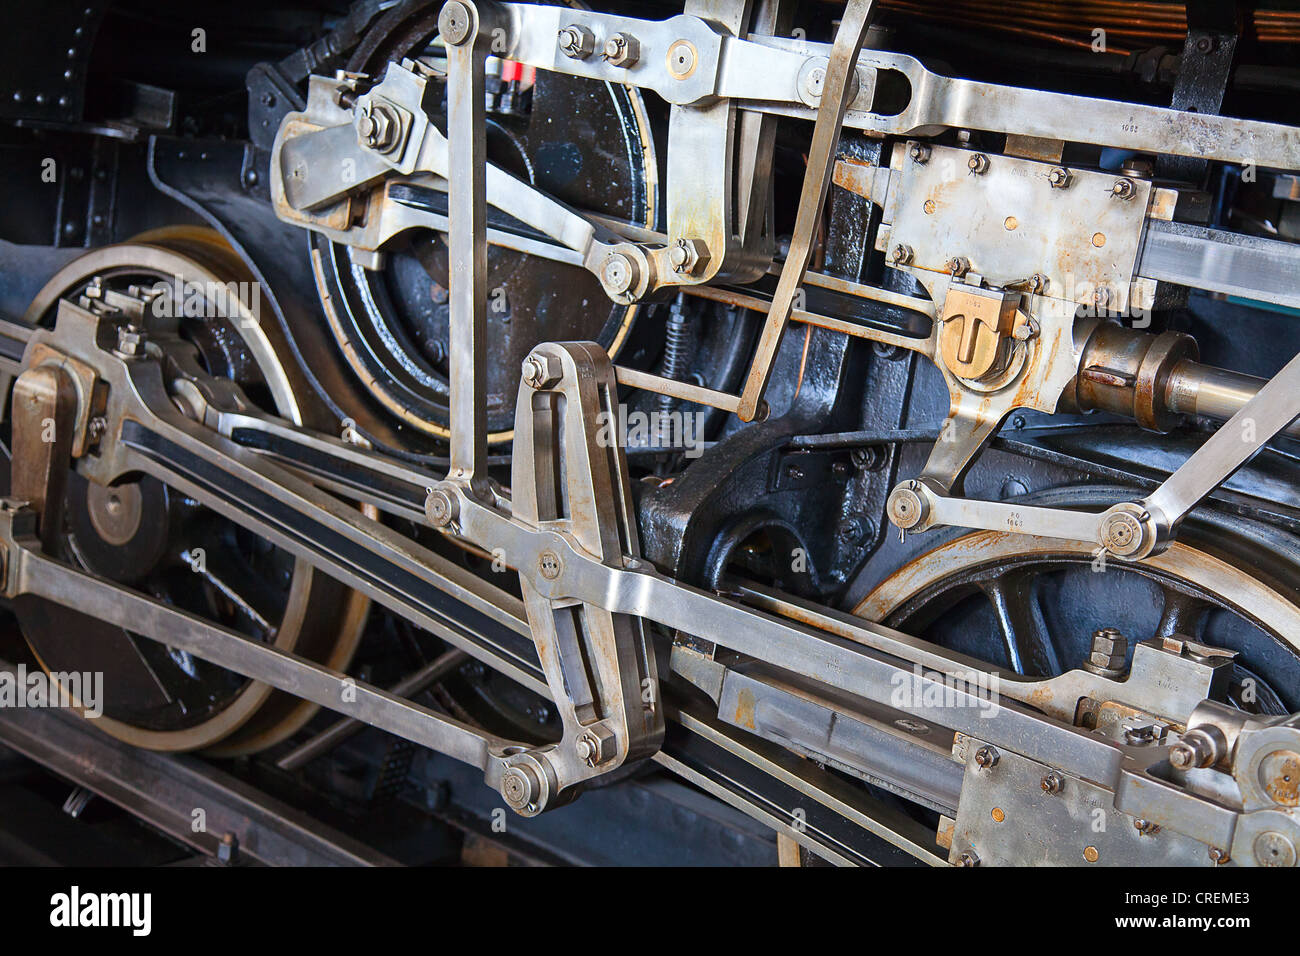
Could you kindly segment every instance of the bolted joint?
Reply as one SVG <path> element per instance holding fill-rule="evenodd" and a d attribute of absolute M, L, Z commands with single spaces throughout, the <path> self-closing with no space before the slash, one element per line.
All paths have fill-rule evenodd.
<path fill-rule="evenodd" d="M 926 144 L 917 142 L 913 142 L 908 145 L 907 152 L 910 159 L 915 163 L 919 165 L 923 165 L 929 161 L 932 151 L 930 146 Z"/>
<path fill-rule="evenodd" d="M 595 767 L 610 761 L 616 754 L 616 739 L 614 734 L 604 727 L 597 725 L 584 730 L 575 741 L 575 754 L 587 767 Z"/>
<path fill-rule="evenodd" d="M 382 104 L 366 103 L 360 106 L 354 120 L 354 127 L 357 133 L 359 143 L 364 147 L 382 153 L 389 153 L 398 145 L 401 131 L 401 120 L 392 108 Z"/>
<path fill-rule="evenodd" d="M 989 770 L 996 766 L 1000 759 L 1000 755 L 996 748 L 989 745 L 984 745 L 977 750 L 974 757 L 974 761 L 977 766 L 984 770 Z"/>
<path fill-rule="evenodd" d="M 1123 675 L 1128 653 L 1128 641 L 1125 635 L 1115 628 L 1104 628 L 1093 632 L 1088 660 L 1083 662 L 1082 667 L 1091 673 L 1112 679 L 1117 679 Z"/>
<path fill-rule="evenodd" d="M 439 16 L 439 31 L 445 43 L 454 46 L 460 46 L 469 40 L 476 31 L 476 14 L 463 0 L 450 0 L 443 6 Z"/>
<path fill-rule="evenodd" d="M 534 389 L 544 389 L 552 387 L 561 381 L 563 374 L 561 363 L 557 358 L 541 352 L 535 352 L 526 358 L 522 364 L 522 379 L 523 383 Z"/>
<path fill-rule="evenodd" d="M 1157 546 L 1157 534 L 1155 524 L 1148 512 L 1140 507 L 1125 503 L 1113 507 L 1104 514 L 1100 523 L 1100 539 L 1103 546 L 1111 555 L 1132 560 L 1143 558 L 1154 552 Z"/>
<path fill-rule="evenodd" d="M 606 257 L 601 266 L 600 279 L 608 295 L 615 300 L 624 300 L 633 297 L 640 278 L 640 268 L 634 259 L 624 253 L 616 252 Z"/>
<path fill-rule="evenodd" d="M 946 266 L 948 272 L 955 278 L 960 278 L 965 276 L 970 270 L 971 266 L 968 258 L 964 256 L 954 256 L 947 261 Z"/>
<path fill-rule="evenodd" d="M 623 32 L 619 32 L 610 36 L 605 42 L 602 53 L 602 58 L 612 66 L 624 68 L 630 68 L 640 59 L 640 45 L 638 40 L 630 34 Z"/>
<path fill-rule="evenodd" d="M 913 480 L 899 484 L 891 493 L 887 501 L 887 514 L 892 524 L 905 531 L 924 525 L 930 514 L 930 504 L 919 482 Z"/>
<path fill-rule="evenodd" d="M 971 868 L 980 866 L 980 859 L 977 853 L 972 849 L 961 854 L 958 858 L 958 865 L 965 868 Z"/>
<path fill-rule="evenodd" d="M 1067 188 L 1072 183 L 1072 176 L 1070 172 L 1062 167 L 1054 167 L 1048 171 L 1047 176 L 1049 184 L 1052 188 L 1061 189 Z"/>
<path fill-rule="evenodd" d="M 579 24 L 571 24 L 558 31 L 557 38 L 558 47 L 565 56 L 573 59 L 584 60 L 591 56 L 595 48 L 595 35 L 589 28 Z"/>
<path fill-rule="evenodd" d="M 1136 187 L 1133 181 L 1127 178 L 1121 178 L 1114 182 L 1111 189 L 1112 197 L 1125 201 L 1131 200 L 1136 194 Z"/>
<path fill-rule="evenodd" d="M 541 785 L 536 773 L 531 767 L 522 764 L 510 766 L 503 772 L 500 785 L 500 792 L 507 805 L 518 813 L 525 814 L 536 805 L 541 793 Z"/>
<path fill-rule="evenodd" d="M 1040 782 L 1042 791 L 1050 795 L 1056 795 L 1061 793 L 1065 785 L 1065 777 L 1057 771 L 1053 770 L 1043 776 Z"/>
<path fill-rule="evenodd" d="M 1209 767 L 1215 764 L 1223 755 L 1222 742 L 1204 728 L 1196 728 L 1183 735 L 1179 742 L 1170 747 L 1169 758 L 1171 765 L 1180 770 L 1188 770 Z"/>
<path fill-rule="evenodd" d="M 890 260 L 895 266 L 905 265 L 911 261 L 913 257 L 913 249 L 909 246 L 905 244 L 897 244 L 891 249 Z"/>
<path fill-rule="evenodd" d="M 117 332 L 117 343 L 114 351 L 120 358 L 133 358 L 144 354 L 145 346 L 145 335 L 143 331 L 132 325 L 120 326 Z"/>
<path fill-rule="evenodd" d="M 457 497 L 443 489 L 432 489 L 426 497 L 425 508 L 426 517 L 432 526 L 436 528 L 447 528 L 457 519 L 459 506 Z"/>
<path fill-rule="evenodd" d="M 975 153 L 968 160 L 968 168 L 971 174 L 978 175 L 982 175 L 987 172 L 990 164 L 988 156 L 982 153 Z"/>
<path fill-rule="evenodd" d="M 669 262 L 676 273 L 689 275 L 693 274 L 707 264 L 710 258 L 708 247 L 701 240 L 680 238 L 673 242 L 669 250 Z"/>

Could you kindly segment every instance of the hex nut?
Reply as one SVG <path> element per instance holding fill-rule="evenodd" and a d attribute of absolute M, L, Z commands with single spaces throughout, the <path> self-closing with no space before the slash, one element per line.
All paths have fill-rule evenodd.
<path fill-rule="evenodd" d="M 693 274 L 710 260 L 710 255 L 707 247 L 701 240 L 680 238 L 675 240 L 669 250 L 669 261 L 676 273 L 683 274 Z"/>
<path fill-rule="evenodd" d="M 982 175 L 987 172 L 990 164 L 988 156 L 982 153 L 975 153 L 968 160 L 968 168 L 973 175 Z"/>
<path fill-rule="evenodd" d="M 1125 635 L 1115 628 L 1104 628 L 1093 632 L 1089 656 L 1083 665 L 1084 669 L 1092 673 L 1113 679 L 1123 674 L 1128 652 L 1128 641 Z"/>
<path fill-rule="evenodd" d="M 606 41 L 603 49 L 602 56 L 610 65 L 623 68 L 630 68 L 640 59 L 640 45 L 638 40 L 630 34 L 623 32 L 619 32 L 610 36 Z"/>
<path fill-rule="evenodd" d="M 932 152 L 931 147 L 926 144 L 917 142 L 909 143 L 908 150 L 908 155 L 913 161 L 919 165 L 923 165 L 928 162 Z"/>
<path fill-rule="evenodd" d="M 588 28 L 579 24 L 570 24 L 559 31 L 557 37 L 559 48 L 568 58 L 583 60 L 591 56 L 595 48 L 595 38 L 593 32 Z"/>
<path fill-rule="evenodd" d="M 531 388 L 540 389 L 550 388 L 559 382 L 562 378 L 562 367 L 558 359 L 542 352 L 534 352 L 526 358 L 522 364 L 522 381 Z"/>

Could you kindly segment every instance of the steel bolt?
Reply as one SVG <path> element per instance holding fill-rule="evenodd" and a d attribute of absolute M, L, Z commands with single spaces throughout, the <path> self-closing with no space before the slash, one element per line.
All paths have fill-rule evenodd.
<path fill-rule="evenodd" d="M 896 265 L 904 265 L 911 261 L 914 252 L 910 246 L 903 244 L 896 244 L 891 251 L 891 261 Z"/>
<path fill-rule="evenodd" d="M 1000 754 L 994 747 L 987 745 L 983 745 L 977 750 L 974 759 L 976 765 L 985 770 L 988 770 L 995 766 L 1000 761 Z"/>
<path fill-rule="evenodd" d="M 603 49 L 602 56 L 610 65 L 618 67 L 629 68 L 639 60 L 640 49 L 639 42 L 630 34 L 620 32 L 612 35 L 607 39 Z"/>
<path fill-rule="evenodd" d="M 707 262 L 709 258 L 707 247 L 700 240 L 679 238 L 670 246 L 668 256 L 674 271 L 680 274 L 692 274 L 703 264 Z"/>
<path fill-rule="evenodd" d="M 559 382 L 562 377 L 562 372 L 559 362 L 550 356 L 538 353 L 533 353 L 522 364 L 521 380 L 531 388 L 540 389 L 548 388 Z"/>
<path fill-rule="evenodd" d="M 1068 170 L 1062 167 L 1054 167 L 1047 173 L 1048 182 L 1052 188 L 1065 188 L 1070 185 L 1072 178 Z"/>
<path fill-rule="evenodd" d="M 1112 187 L 1112 196 L 1125 201 L 1132 199 L 1136 192 L 1136 187 L 1132 180 L 1126 178 L 1122 178 L 1115 181 Z"/>
<path fill-rule="evenodd" d="M 1192 729 L 1182 736 L 1181 740 L 1170 748 L 1169 757 L 1171 765 L 1180 770 L 1184 770 L 1208 767 L 1214 764 L 1219 758 L 1219 750 L 1214 740 L 1206 731 L 1199 729 Z"/>
<path fill-rule="evenodd" d="M 1227 851 L 1219 848 L 1211 846 L 1208 851 L 1209 858 L 1216 864 L 1225 864 L 1230 861 L 1230 857 Z"/>
<path fill-rule="evenodd" d="M 981 153 L 977 153 L 968 158 L 968 167 L 971 173 L 975 175 L 982 175 L 988 170 L 990 163 L 987 155 Z"/>
<path fill-rule="evenodd" d="M 1064 789 L 1065 779 L 1059 772 L 1052 770 L 1043 776 L 1040 782 L 1041 789 L 1046 793 L 1052 795 L 1058 794 Z"/>
<path fill-rule="evenodd" d="M 965 256 L 953 256 L 946 264 L 946 268 L 954 277 L 959 278 L 964 276 L 970 271 L 970 262 Z"/>
<path fill-rule="evenodd" d="M 588 58 L 594 51 L 595 38 L 593 32 L 586 27 L 578 24 L 572 24 L 561 29 L 558 33 L 558 42 L 559 48 L 567 57 L 580 60 Z"/>
<path fill-rule="evenodd" d="M 1093 632 L 1089 657 L 1082 665 L 1084 669 L 1099 676 L 1115 679 L 1123 675 L 1128 649 L 1128 641 L 1125 635 L 1115 628 L 1104 628 Z"/>
<path fill-rule="evenodd" d="M 1159 826 L 1151 822 L 1144 819 L 1134 819 L 1134 828 L 1141 834 L 1146 835 L 1152 835 L 1160 830 Z"/>
<path fill-rule="evenodd" d="M 908 155 L 917 164 L 922 165 L 928 162 L 932 152 L 931 147 L 922 143 L 914 142 L 909 144 L 908 149 Z"/>
<path fill-rule="evenodd" d="M 978 856 L 973 849 L 959 855 L 958 862 L 959 866 L 968 868 L 979 866 L 980 861 Z"/>

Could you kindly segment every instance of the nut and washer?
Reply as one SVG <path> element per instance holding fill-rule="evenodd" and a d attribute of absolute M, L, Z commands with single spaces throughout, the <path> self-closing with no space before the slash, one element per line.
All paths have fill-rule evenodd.
<path fill-rule="evenodd" d="M 988 745 L 984 745 L 977 750 L 974 757 L 974 761 L 981 769 L 988 770 L 995 766 L 1000 759 L 1000 755 L 996 748 Z"/>
<path fill-rule="evenodd" d="M 1065 779 L 1063 775 L 1053 769 L 1043 776 L 1040 782 L 1041 789 L 1046 793 L 1050 795 L 1055 795 L 1061 793 L 1065 785 Z"/>
<path fill-rule="evenodd" d="M 929 161 L 932 151 L 930 146 L 926 144 L 917 142 L 909 143 L 908 150 L 908 155 L 917 165 L 923 165 Z"/>
<path fill-rule="evenodd" d="M 965 276 L 970 270 L 970 263 L 967 257 L 963 256 L 954 256 L 947 261 L 946 267 L 950 274 L 957 278 Z"/>
<path fill-rule="evenodd" d="M 990 163 L 988 156 L 982 153 L 977 153 L 968 158 L 968 168 L 971 173 L 975 175 L 982 175 L 988 170 Z"/>
<path fill-rule="evenodd" d="M 619 32 L 610 36 L 606 41 L 603 48 L 602 57 L 611 65 L 616 67 L 629 68 L 637 63 L 640 57 L 640 45 L 638 40 L 629 33 Z"/>
<path fill-rule="evenodd" d="M 578 24 L 571 24 L 558 31 L 557 40 L 560 51 L 566 56 L 573 59 L 584 60 L 591 56 L 595 48 L 595 38 L 593 32 L 585 26 Z"/>
<path fill-rule="evenodd" d="M 892 248 L 890 257 L 891 261 L 894 265 L 904 265 L 910 262 L 913 257 L 913 251 L 910 246 L 903 244 L 897 244 Z"/>
<path fill-rule="evenodd" d="M 534 353 L 525 359 L 522 365 L 522 373 L 521 378 L 523 383 L 534 389 L 544 389 L 552 386 L 559 382 L 562 377 L 562 372 L 559 361 L 552 357 L 543 353 Z"/>
<path fill-rule="evenodd" d="M 679 238 L 671 246 L 668 253 L 669 261 L 676 273 L 689 275 L 694 273 L 703 265 L 708 262 L 710 257 L 706 246 L 700 240 Z"/>
<path fill-rule="evenodd" d="M 1054 167 L 1048 171 L 1047 176 L 1049 184 L 1052 188 L 1062 189 L 1068 187 L 1072 181 L 1072 177 L 1069 171 L 1062 167 Z"/>
<path fill-rule="evenodd" d="M 1126 201 L 1132 199 L 1136 194 L 1136 188 L 1134 182 L 1127 178 L 1121 178 L 1114 182 L 1111 189 L 1111 193 L 1113 197 Z"/>

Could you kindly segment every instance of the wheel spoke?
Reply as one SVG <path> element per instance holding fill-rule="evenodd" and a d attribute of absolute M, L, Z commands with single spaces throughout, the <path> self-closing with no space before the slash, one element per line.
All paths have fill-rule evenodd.
<path fill-rule="evenodd" d="M 1060 673 L 1059 655 L 1044 620 L 1035 589 L 1037 574 L 1022 571 L 1007 573 L 979 584 L 990 602 L 999 623 L 1011 668 L 1017 673 L 1032 676 L 1050 676 Z"/>
<path fill-rule="evenodd" d="M 1211 607 L 1209 602 L 1167 585 L 1162 585 L 1163 605 L 1161 617 L 1155 637 L 1164 638 L 1179 634 L 1198 640 L 1200 628 L 1206 613 Z"/>

